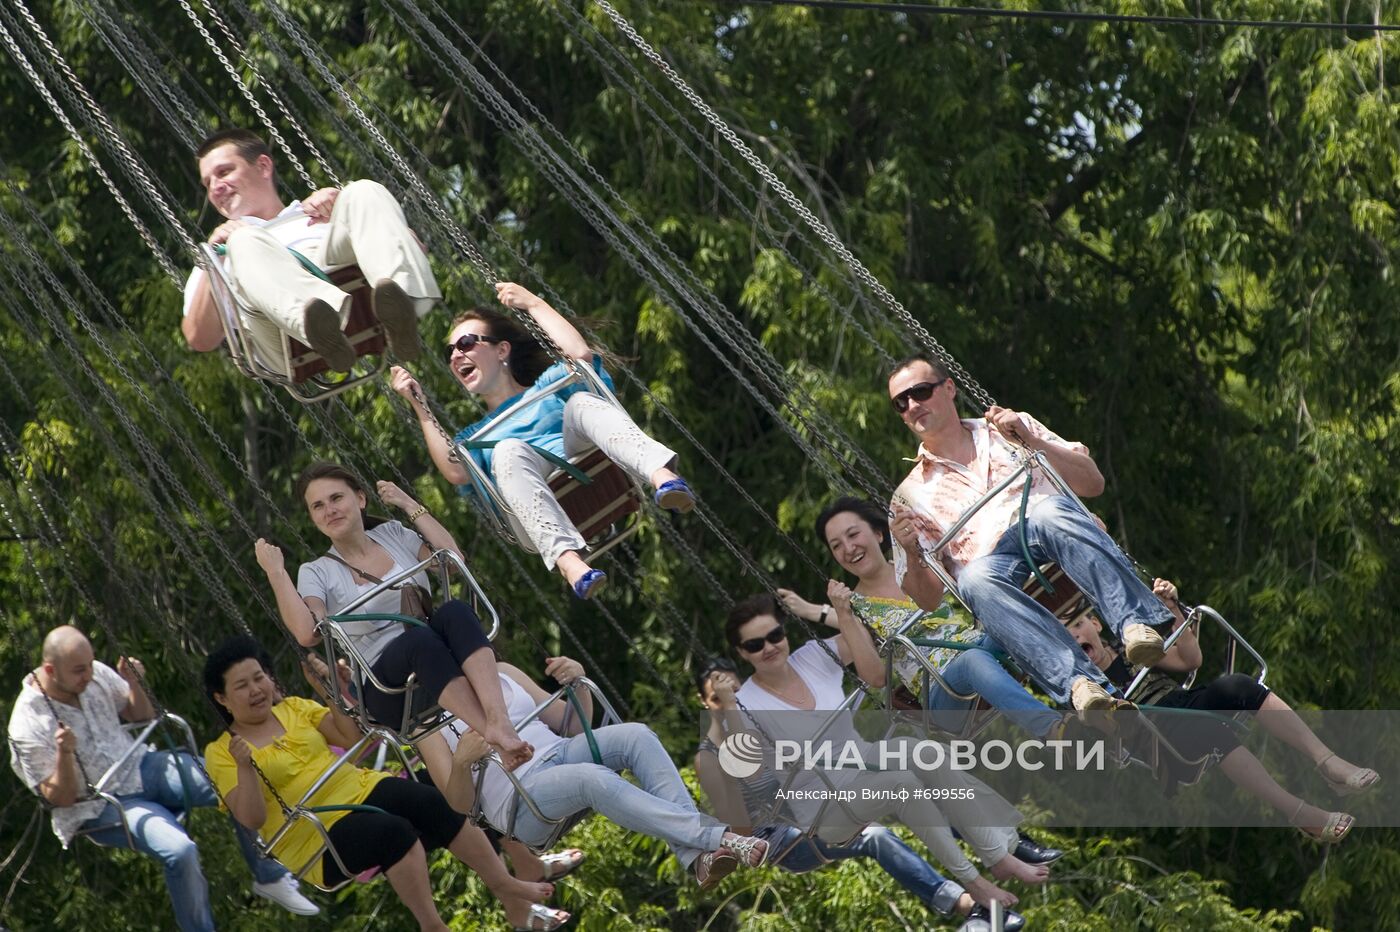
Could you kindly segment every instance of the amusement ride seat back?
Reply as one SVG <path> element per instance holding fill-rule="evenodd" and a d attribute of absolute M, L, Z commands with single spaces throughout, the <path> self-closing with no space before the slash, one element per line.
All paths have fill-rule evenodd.
<path fill-rule="evenodd" d="M 357 358 L 373 357 L 373 364 L 355 373 L 331 376 L 326 362 L 308 347 L 282 332 L 276 359 L 262 359 L 244 328 L 240 310 L 223 267 L 223 247 L 206 243 L 199 246 L 209 278 L 211 295 L 218 311 L 230 357 L 239 371 L 248 377 L 281 385 L 303 404 L 324 401 L 381 373 L 388 365 L 387 339 L 373 312 L 370 288 L 358 266 L 350 265 L 325 272 L 300 253 L 289 249 L 307 271 L 351 294 L 351 311 L 344 331 L 355 349 Z"/>
<path fill-rule="evenodd" d="M 351 296 L 351 309 L 344 332 L 355 349 L 357 358 L 369 355 L 383 356 L 388 344 L 383 329 L 373 312 L 370 288 L 358 266 L 350 265 L 326 273 L 329 281 Z M 288 336 L 287 341 L 293 382 L 299 384 L 329 371 L 329 365 L 309 347 Z"/>

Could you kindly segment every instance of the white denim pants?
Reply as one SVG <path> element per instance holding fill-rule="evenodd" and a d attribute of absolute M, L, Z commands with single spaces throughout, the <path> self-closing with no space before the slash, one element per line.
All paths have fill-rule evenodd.
<path fill-rule="evenodd" d="M 504 440 L 492 450 L 492 471 L 498 490 L 516 519 L 511 522 L 516 536 L 529 541 L 551 571 L 561 555 L 570 550 L 582 551 L 587 544 L 553 495 L 546 480 L 556 467 L 522 440 Z M 568 458 L 595 446 L 633 478 L 649 485 L 651 474 L 675 460 L 677 454 L 644 433 L 623 409 L 596 395 L 580 391 L 569 398 L 564 408 L 563 435 L 565 454 Z"/>

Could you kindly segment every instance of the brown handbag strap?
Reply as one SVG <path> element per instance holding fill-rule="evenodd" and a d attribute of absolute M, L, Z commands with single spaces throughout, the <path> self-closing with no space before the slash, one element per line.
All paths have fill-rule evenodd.
<path fill-rule="evenodd" d="M 328 551 L 326 556 L 339 563 L 373 584 L 378 584 L 384 582 L 381 578 L 360 569 L 350 564 L 337 555 Z"/>

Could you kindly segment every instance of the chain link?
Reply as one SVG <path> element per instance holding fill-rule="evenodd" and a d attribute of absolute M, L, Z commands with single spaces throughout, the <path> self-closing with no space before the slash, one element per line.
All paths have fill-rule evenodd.
<path fill-rule="evenodd" d="M 831 229 L 812 212 L 743 141 L 706 101 L 701 97 L 607 0 L 594 0 L 613 23 L 666 78 L 790 208 L 794 210 L 816 235 L 847 264 L 860 280 L 876 294 L 905 324 L 948 370 L 964 393 L 984 408 L 994 405 L 994 400 L 932 335 L 859 260 Z"/>

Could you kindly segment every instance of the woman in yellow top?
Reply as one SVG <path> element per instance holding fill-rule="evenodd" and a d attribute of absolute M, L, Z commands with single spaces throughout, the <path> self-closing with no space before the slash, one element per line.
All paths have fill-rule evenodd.
<path fill-rule="evenodd" d="M 882 507 L 853 497 L 841 497 L 822 511 L 815 522 L 815 532 L 841 567 L 858 578 L 849 602 L 853 610 L 879 637 L 889 637 L 915 616 L 924 616 L 905 633 L 909 636 L 967 643 L 970 649 L 930 648 L 925 654 L 946 683 L 960 694 L 976 693 L 1031 734 L 1044 737 L 1062 718 L 1032 696 L 1002 666 L 995 655 L 1005 652 L 991 637 L 978 629 L 967 611 L 948 597 L 937 612 L 925 613 L 903 592 L 896 580 L 894 565 L 885 555 L 891 544 L 887 515 Z M 906 687 L 931 711 L 962 710 L 966 704 L 933 683 L 930 696 L 920 696 L 921 667 L 913 657 L 903 653 L 895 658 L 894 670 Z M 794 615 L 811 622 L 835 624 L 835 608 L 806 601 L 790 590 L 778 589 L 784 607 Z M 844 584 L 831 580 L 827 594 L 838 606 L 848 590 Z M 870 683 L 878 689 L 886 684 Z"/>
<path fill-rule="evenodd" d="M 427 864 L 427 850 L 445 847 L 475 871 L 501 901 L 511 922 L 519 929 L 554 930 L 566 922 L 570 914 L 537 905 L 554 891 L 548 883 L 527 883 L 511 877 L 481 831 L 450 807 L 440 792 L 428 785 L 349 765 L 340 768 L 310 802 L 327 806 L 363 804 L 381 811 L 328 812 L 320 815 L 336 851 L 352 875 L 376 866 L 382 868 L 394 890 L 424 930 L 448 932 L 434 904 Z M 336 710 L 307 699 L 280 696 L 264 665 L 262 648 L 250 637 L 236 637 L 225 642 L 208 657 L 204 670 L 205 688 L 228 723 L 228 730 L 205 748 L 206 768 L 218 792 L 236 820 L 269 839 L 285 820 L 277 797 L 294 804 L 338 759 L 328 745 L 350 746 L 363 737 L 351 719 Z M 290 830 L 272 854 L 297 871 L 321 848 L 321 836 L 305 823 Z M 347 879 L 328 852 L 306 874 L 313 883 L 332 885 Z"/>

